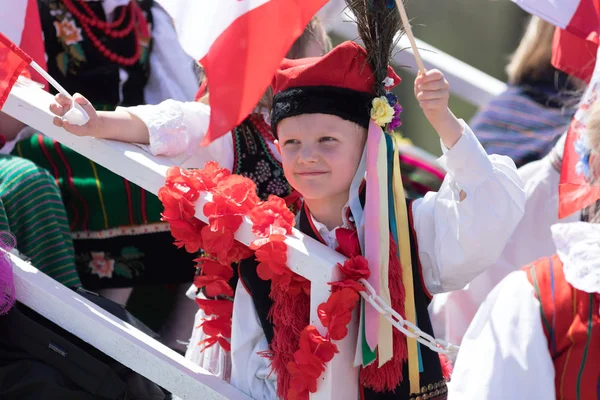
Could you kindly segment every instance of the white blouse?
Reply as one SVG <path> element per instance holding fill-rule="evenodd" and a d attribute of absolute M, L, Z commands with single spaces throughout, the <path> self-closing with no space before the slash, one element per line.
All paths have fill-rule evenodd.
<path fill-rule="evenodd" d="M 498 260 L 463 289 L 441 294 L 435 296 L 429 308 L 430 315 L 436 337 L 459 345 L 476 312 L 487 296 L 498 283 L 510 273 L 544 256 L 551 256 L 557 252 L 551 233 L 551 226 L 559 222 L 558 215 L 558 191 L 560 172 L 553 166 L 551 159 L 556 153 L 521 167 L 518 172 L 525 184 L 526 203 L 524 216 L 512 235 Z M 560 220 L 560 222 L 577 222 L 581 216 L 579 212 Z M 553 151 L 562 153 L 563 142 L 557 144 Z"/>
<path fill-rule="evenodd" d="M 530 399 L 555 400 L 555 372 L 541 320 L 540 304 L 524 271 L 516 271 L 507 276 L 489 295 L 476 314 L 463 339 L 449 387 L 449 400 L 473 400 L 477 399 L 498 400 L 523 400 Z M 565 278 L 573 287 L 588 293 L 600 293 L 600 224 L 576 222 L 557 224 L 552 227 L 552 234 L 559 257 L 563 263 Z"/>

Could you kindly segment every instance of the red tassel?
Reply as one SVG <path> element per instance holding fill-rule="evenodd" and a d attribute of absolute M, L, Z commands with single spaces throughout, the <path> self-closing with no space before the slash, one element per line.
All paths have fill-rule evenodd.
<path fill-rule="evenodd" d="M 393 358 L 380 368 L 378 366 L 378 360 L 361 370 L 360 378 L 361 384 L 377 392 L 392 391 L 403 381 L 403 364 L 407 359 L 407 349 L 406 336 L 394 328 L 393 331 Z M 389 268 L 388 273 L 391 302 L 392 308 L 398 312 L 401 316 L 405 317 L 405 289 L 402 280 L 402 267 L 411 268 L 413 266 L 401 266 L 397 254 L 397 245 L 393 239 L 392 235 L 390 235 L 390 247 Z"/>
<path fill-rule="evenodd" d="M 274 335 L 271 346 L 273 351 L 273 361 L 272 366 L 277 375 L 278 398 L 287 399 L 287 393 L 290 386 L 291 376 L 287 368 L 287 364 L 294 360 L 293 355 L 299 347 L 299 340 L 301 331 L 309 324 L 310 310 L 310 297 L 303 292 L 295 295 L 291 295 L 283 290 L 278 290 L 273 285 L 270 296 L 273 301 L 269 314 L 274 326 Z"/>
<path fill-rule="evenodd" d="M 445 380 L 449 382 L 450 381 L 453 370 L 453 366 L 449 359 L 443 354 L 439 354 L 440 362 L 442 371 L 442 375 Z"/>

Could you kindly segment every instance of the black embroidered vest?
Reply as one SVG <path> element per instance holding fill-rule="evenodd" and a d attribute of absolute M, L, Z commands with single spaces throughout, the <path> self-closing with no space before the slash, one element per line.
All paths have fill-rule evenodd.
<path fill-rule="evenodd" d="M 361 388 L 361 400 L 402 400 L 423 399 L 442 400 L 447 398 L 447 387 L 442 375 L 442 371 L 438 354 L 426 347 L 419 345 L 423 369 L 420 375 L 421 393 L 410 393 L 408 377 L 408 364 L 404 362 L 403 373 L 404 379 L 394 392 L 375 392 L 368 388 Z M 239 276 L 252 297 L 257 313 L 267 340 L 271 343 L 273 336 L 273 326 L 268 316 L 273 301 L 269 298 L 271 282 L 260 279 L 256 272 L 257 262 L 251 258 L 241 262 L 238 270 Z M 433 332 L 427 308 L 431 300 L 424 286 L 421 276 L 421 269 L 418 257 L 418 249 L 415 232 L 412 228 L 411 202 L 407 199 L 407 205 L 411 219 L 411 228 L 410 237 L 413 275 L 416 311 L 418 326 L 421 330 L 433 336 Z M 318 234 L 313 231 L 307 215 L 302 208 L 300 212 L 298 229 L 318 241 Z"/>
<path fill-rule="evenodd" d="M 261 200 L 266 200 L 271 193 L 285 199 L 293 190 L 285 178 L 281 163 L 275 158 L 268 146 L 268 141 L 273 141 L 274 139 L 269 127 L 264 121 L 261 114 L 252 114 L 233 130 L 234 164 L 232 173 L 241 175 L 252 179 L 256 184 L 258 195 Z"/>
<path fill-rule="evenodd" d="M 129 34 L 122 38 L 110 38 L 97 28 L 91 30 L 110 51 L 124 57 L 129 57 L 135 54 L 136 39 L 134 31 L 139 32 L 138 41 L 142 47 L 139 60 L 131 66 L 124 67 L 112 62 L 98 50 L 82 28 L 79 21 L 70 13 L 61 0 L 38 0 L 40 14 L 46 49 L 48 72 L 70 93 L 80 92 L 88 98 L 97 109 L 111 110 L 118 105 L 129 106 L 144 104 L 144 88 L 148 80 L 150 70 L 149 59 L 151 48 L 151 38 L 141 34 L 146 30 L 136 26 Z M 135 0 L 140 7 L 150 28 L 153 21 L 151 11 L 153 0 Z M 86 3 L 100 19 L 106 20 L 101 1 L 87 1 Z M 120 69 L 124 70 L 128 76 L 121 88 L 120 82 Z M 126 26 L 132 17 L 130 12 L 120 27 Z M 124 7 L 117 7 L 114 12 L 115 18 L 120 14 Z M 73 1 L 75 6 L 82 10 L 77 1 Z"/>

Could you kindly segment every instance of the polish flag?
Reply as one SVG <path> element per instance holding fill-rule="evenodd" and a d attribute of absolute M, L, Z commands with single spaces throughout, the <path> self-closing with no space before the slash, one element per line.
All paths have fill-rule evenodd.
<path fill-rule="evenodd" d="M 600 0 L 514 0 L 512 1 L 531 14 L 536 15 L 561 29 L 565 30 L 583 38 L 588 38 L 589 34 L 597 36 L 600 31 Z"/>
<path fill-rule="evenodd" d="M 6 36 L 12 42 L 17 45 L 37 63 L 41 67 L 46 70 L 45 50 L 40 17 L 37 0 L 21 0 L 17 1 L 11 0 L 0 0 L 0 32 Z M 47 88 L 47 82 L 35 71 L 30 67 L 28 67 L 29 74 L 33 80 L 42 84 Z"/>
<path fill-rule="evenodd" d="M 589 82 L 581 102 L 568 130 L 565 144 L 559 188 L 559 218 L 564 218 L 592 204 L 600 198 L 600 185 L 591 184 L 592 177 L 589 164 L 590 150 L 587 129 L 591 105 L 598 100 L 600 93 L 600 64 L 598 60 L 600 29 L 600 0 L 512 0 L 525 10 L 557 26 L 553 46 L 553 62 L 554 66 Z"/>
<path fill-rule="evenodd" d="M 591 36 L 587 39 L 582 38 L 568 31 L 556 27 L 553 39 L 551 63 L 554 67 L 568 74 L 576 77 L 588 83 L 589 83 L 593 73 L 596 62 L 596 53 L 599 45 L 598 36 Z"/>
<path fill-rule="evenodd" d="M 226 133 L 243 121 L 254 108 L 270 84 L 276 70 L 294 41 L 299 37 L 310 20 L 328 0 L 157 0 L 173 19 L 183 49 L 202 65 L 207 77 L 209 87 L 211 112 L 210 123 L 203 144 L 207 144 Z"/>
<path fill-rule="evenodd" d="M 12 88 L 20 75 L 30 64 L 32 60 L 27 54 L 8 39 L 4 34 L 0 33 L 0 110 L 1 110 Z"/>

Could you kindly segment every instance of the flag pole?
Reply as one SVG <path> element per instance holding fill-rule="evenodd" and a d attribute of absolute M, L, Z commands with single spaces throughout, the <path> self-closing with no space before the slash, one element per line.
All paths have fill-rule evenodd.
<path fill-rule="evenodd" d="M 427 72 L 426 70 L 418 49 L 406 11 L 402 0 L 396 0 L 396 4 L 403 24 L 408 38 L 411 45 L 418 68 L 421 73 Z"/>
<path fill-rule="evenodd" d="M 31 65 L 34 70 L 40 74 L 43 78 L 47 80 L 49 84 L 53 86 L 58 92 L 71 99 L 72 99 L 72 97 L 56 80 L 52 77 L 41 67 L 34 61 L 31 61 L 30 65 Z"/>

